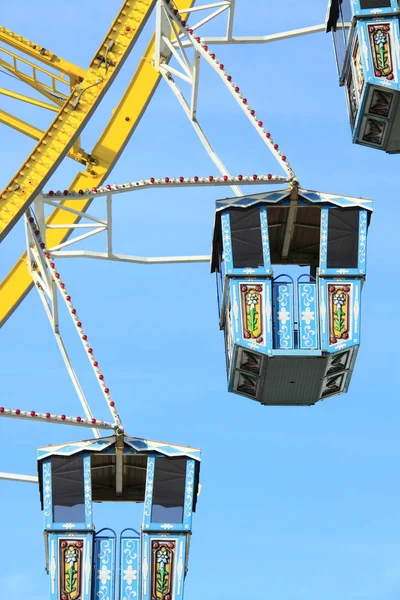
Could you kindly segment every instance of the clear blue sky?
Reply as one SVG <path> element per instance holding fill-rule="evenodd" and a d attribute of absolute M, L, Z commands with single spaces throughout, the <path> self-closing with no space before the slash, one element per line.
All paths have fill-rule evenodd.
<path fill-rule="evenodd" d="M 218 329 L 215 287 L 207 265 L 148 267 L 91 261 L 57 261 L 74 300 L 130 435 L 202 447 L 202 490 L 195 518 L 186 599 L 239 600 L 392 600 L 400 594 L 399 383 L 395 318 L 400 292 L 397 274 L 399 204 L 397 199 L 399 157 L 352 145 L 343 90 L 338 87 L 331 37 L 322 34 L 270 45 L 216 48 L 217 52 L 286 153 L 305 188 L 374 198 L 375 210 L 370 230 L 368 277 L 363 296 L 363 340 L 349 393 L 311 408 L 267 408 L 226 392 L 223 337 Z M 32 292 L 1 331 L 1 405 L 82 415 L 38 298 Z M 229 189 L 146 192 L 118 198 L 115 208 L 115 251 L 143 255 L 178 254 L 208 254 L 211 242 L 214 201 Z M 152 177 L 217 174 L 168 88 L 162 84 L 110 179 L 117 182 Z M 1 11 L 2 24 L 85 68 L 119 8 L 119 0 L 36 0 L 5 3 Z M 39 496 L 35 486 L 0 482 L 3 543 L 0 547 L 2 597 L 12 600 L 44 600 L 47 596 Z M 199 115 L 218 152 L 233 173 L 279 173 L 279 168 L 214 74 L 204 64 L 200 93 Z M 326 1 L 237 0 L 236 34 L 266 34 L 324 22 Z M 4 420 L 0 420 L 0 471 L 35 474 L 37 446 L 87 437 L 87 430 Z M 82 139 L 83 148 L 90 150 L 133 72 L 154 23 L 154 18 Z M 33 147 L 33 142 L 1 126 L 1 185 L 5 185 Z M 75 334 L 66 319 L 64 330 L 76 366 L 97 417 L 108 417 Z M 140 511 L 127 505 L 120 509 L 105 505 L 98 509 L 96 525 L 116 528 L 140 527 Z M 0 275 L 4 275 L 24 246 L 21 223 L 1 247 Z M 45 128 L 49 116 L 0 96 L 0 107 Z M 78 169 L 76 164 L 66 159 L 48 187 L 64 189 Z M 9 78 L 0 73 L 0 87 L 7 87 Z"/>

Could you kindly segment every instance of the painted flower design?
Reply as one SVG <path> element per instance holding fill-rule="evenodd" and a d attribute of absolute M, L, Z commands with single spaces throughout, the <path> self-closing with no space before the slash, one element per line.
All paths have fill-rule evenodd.
<path fill-rule="evenodd" d="M 314 311 L 311 311 L 310 307 L 307 307 L 302 313 L 302 320 L 305 321 L 306 325 L 310 325 L 313 320 L 314 322 L 315 315 Z"/>
<path fill-rule="evenodd" d="M 258 297 L 256 292 L 251 292 L 247 295 L 246 302 L 248 306 L 253 307 L 257 304 L 258 300 Z"/>
<path fill-rule="evenodd" d="M 345 296 L 343 291 L 340 290 L 336 292 L 333 297 L 333 303 L 339 307 L 343 306 L 345 303 Z"/>
<path fill-rule="evenodd" d="M 159 550 L 157 554 L 157 562 L 166 564 L 168 561 L 168 555 L 166 551 L 164 550 Z"/>
<path fill-rule="evenodd" d="M 123 579 L 126 581 L 128 585 L 132 585 L 132 582 L 136 580 L 137 578 L 137 570 L 133 569 L 131 565 L 129 565 L 123 572 L 124 574 Z"/>
<path fill-rule="evenodd" d="M 380 32 L 381 33 L 376 34 L 375 39 L 376 44 L 380 46 L 383 46 L 386 42 L 386 36 L 384 33 Z"/>
<path fill-rule="evenodd" d="M 278 319 L 284 326 L 286 323 L 290 318 L 290 314 L 285 307 L 282 307 L 281 310 L 278 311 Z"/>
<path fill-rule="evenodd" d="M 103 586 L 104 585 L 110 580 L 110 576 L 111 572 L 107 567 L 107 566 L 103 564 L 101 568 L 102 569 L 98 571 L 98 578 L 101 582 Z"/>
<path fill-rule="evenodd" d="M 75 549 L 68 549 L 65 555 L 65 562 L 72 566 L 75 561 L 76 563 L 77 557 L 77 553 Z"/>

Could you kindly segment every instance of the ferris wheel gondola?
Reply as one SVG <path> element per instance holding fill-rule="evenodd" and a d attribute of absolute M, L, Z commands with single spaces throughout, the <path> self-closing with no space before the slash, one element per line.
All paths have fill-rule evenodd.
<path fill-rule="evenodd" d="M 350 122 L 354 143 L 386 151 L 391 154 L 400 153 L 400 86 L 399 82 L 400 70 L 398 54 L 400 36 L 399 29 L 400 6 L 397 0 L 331 0 L 328 7 L 327 32 L 332 32 L 340 85 L 345 88 Z"/>

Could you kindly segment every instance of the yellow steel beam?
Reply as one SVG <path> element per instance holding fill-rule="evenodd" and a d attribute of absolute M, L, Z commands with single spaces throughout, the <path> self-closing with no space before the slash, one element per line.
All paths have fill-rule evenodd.
<path fill-rule="evenodd" d="M 87 74 L 80 84 L 74 89 L 50 126 L 20 169 L 0 194 L 0 241 L 6 236 L 51 176 L 68 152 L 90 118 L 125 60 L 144 24 L 156 0 L 126 0 L 112 26 L 90 65 Z"/>
<path fill-rule="evenodd" d="M 0 109 L 0 123 L 4 124 L 25 135 L 37 141 L 43 137 L 44 132 L 40 129 Z M 82 164 L 90 163 L 91 157 L 78 145 L 70 149 L 67 156 Z"/>
<path fill-rule="evenodd" d="M 56 106 L 44 102 L 24 95 L 2 88 L 0 88 L 0 95 L 4 95 L 23 102 L 48 110 L 55 112 L 59 112 Z"/>
<path fill-rule="evenodd" d="M 79 173 L 72 183 L 69 189 L 86 189 L 101 185 L 109 174 L 136 128 L 161 79 L 160 75 L 156 72 L 152 65 L 152 57 L 155 51 L 155 37 L 154 34 L 146 49 L 136 72 L 105 129 L 93 149 L 92 154 L 98 161 L 92 174 L 85 172 Z M 15 264 L 6 277 L 0 284 L 0 327 L 5 323 L 33 286 L 32 279 L 27 267 L 27 257 L 25 252 Z M 49 224 L 73 224 L 80 220 L 77 216 L 61 209 L 55 209 L 47 220 Z M 49 248 L 61 243 L 72 233 L 67 229 L 53 229 L 47 231 L 47 238 L 46 242 Z M 90 202 L 87 198 L 80 201 L 64 201 L 63 205 L 74 208 L 83 212 L 88 209 Z M 175 0 L 175 5 L 180 9 L 188 8 L 192 6 L 195 0 Z"/>
<path fill-rule="evenodd" d="M 0 122 L 31 138 L 32 139 L 37 140 L 41 138 L 43 134 L 43 131 L 24 121 L 0 109 Z"/>
<path fill-rule="evenodd" d="M 11 65 L 2 59 L 0 57 L 0 67 L 10 73 L 11 75 L 32 87 L 38 92 L 53 102 L 60 107 L 62 106 L 67 98 L 67 96 L 59 91 L 53 91 L 55 85 L 53 80 L 53 88 L 38 80 L 36 76 L 36 71 L 45 72 L 38 69 L 33 64 L 32 71 L 32 75 L 25 74 L 18 69 L 17 61 Z M 22 61 L 26 64 L 27 61 Z"/>
<path fill-rule="evenodd" d="M 67 74 L 70 78 L 75 79 L 75 83 L 85 78 L 86 74 L 85 70 L 59 57 L 49 50 L 38 44 L 36 44 L 9 30 L 4 27 L 0 27 L 0 41 L 37 60 L 63 73 Z"/>

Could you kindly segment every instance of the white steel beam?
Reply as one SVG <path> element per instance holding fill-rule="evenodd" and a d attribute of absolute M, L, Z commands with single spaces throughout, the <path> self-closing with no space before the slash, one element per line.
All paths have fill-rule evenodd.
<path fill-rule="evenodd" d="M 325 32 L 326 28 L 325 23 L 320 25 L 310 26 L 305 28 L 297 29 L 279 33 L 260 36 L 201 36 L 202 43 L 211 44 L 262 44 L 275 42 L 317 33 Z M 190 41 L 185 41 L 181 44 L 185 47 L 190 46 Z"/>
<path fill-rule="evenodd" d="M 92 189 L 69 191 L 67 194 L 60 191 L 53 191 L 43 192 L 37 197 L 52 206 L 78 215 L 106 225 L 105 221 L 60 204 L 61 200 L 81 200 L 82 197 L 92 199 L 110 194 L 114 195 L 142 189 L 180 187 L 180 188 L 193 187 L 228 187 L 236 184 L 247 185 L 259 185 L 280 184 L 289 183 L 290 179 L 286 176 L 269 174 L 245 175 L 240 175 L 234 176 L 226 174 L 222 176 L 182 177 L 149 178 L 136 181 L 102 186 Z"/>
<path fill-rule="evenodd" d="M 114 430 L 116 425 L 102 420 L 98 420 L 94 418 L 88 419 L 77 417 L 32 411 L 30 411 L 0 407 L 0 417 L 41 422 L 56 424 L 62 424 L 89 428 L 93 428 L 95 424 L 99 429 Z"/>
<path fill-rule="evenodd" d="M 95 358 L 94 353 L 87 336 L 83 329 L 75 308 L 72 303 L 64 282 L 62 282 L 60 274 L 56 271 L 56 266 L 45 246 L 40 230 L 36 228 L 39 226 L 29 210 L 26 217 L 26 224 L 28 243 L 28 256 L 32 256 L 32 247 L 40 257 L 48 273 L 54 290 L 60 292 L 66 304 L 69 313 L 77 331 L 82 344 L 98 382 L 102 394 L 114 420 L 113 426 L 122 430 L 122 424 L 113 400 L 102 373 Z M 58 322 L 52 318 L 51 310 L 48 302 L 44 301 L 45 310 L 53 324 L 54 332 L 65 363 L 70 376 L 86 413 L 90 415 L 90 423 L 93 428 L 93 422 L 88 404 L 86 402 L 78 380 L 73 370 L 60 334 L 58 330 Z M 41 299 L 43 300 L 44 293 L 42 289 L 38 287 Z M 35 265 L 29 264 L 31 272 L 35 271 Z"/>
<path fill-rule="evenodd" d="M 130 256 L 130 255 L 97 252 L 93 251 L 78 250 L 76 251 L 52 251 L 53 256 L 58 258 L 87 258 L 140 264 L 160 264 L 205 263 L 210 261 L 210 255 L 189 256 L 151 257 Z"/>
<path fill-rule="evenodd" d="M 231 187 L 237 195 L 242 192 L 237 184 L 252 186 L 289 183 L 289 178 L 280 175 L 264 174 L 242 175 L 232 176 L 226 173 L 226 169 L 214 152 L 196 120 L 189 117 L 205 147 L 219 166 L 224 175 L 203 177 L 179 177 L 153 178 L 121 184 L 107 185 L 91 190 L 81 190 L 64 193 L 51 191 L 39 195 L 35 201 L 35 208 L 42 217 L 42 225 L 39 229 L 44 240 L 46 229 L 57 228 L 75 230 L 87 230 L 84 234 L 70 238 L 65 242 L 47 249 L 51 257 L 74 258 L 90 258 L 142 264 L 163 264 L 209 262 L 209 255 L 150 257 L 113 253 L 113 226 L 112 203 L 114 195 L 145 189 L 172 187 L 177 188 L 200 187 Z M 45 307 L 50 320 L 57 321 L 57 312 L 54 306 L 57 301 L 54 278 L 50 276 L 47 262 L 36 248 L 36 240 L 27 229 L 29 263 L 37 268 L 31 268 L 31 273 Z M 106 198 L 106 216 L 104 220 L 68 207 L 64 207 L 61 202 L 67 195 L 69 201 L 80 200 L 83 194 L 91 199 L 98 198 Z M 89 220 L 89 223 L 67 224 L 69 223 L 46 226 L 44 218 L 44 204 L 76 214 Z M 86 250 L 67 249 L 72 245 L 82 240 L 103 232 L 106 232 L 106 252 Z M 82 403 L 86 402 L 70 365 L 69 368 L 70 376 Z M 61 338 L 58 342 L 65 361 L 68 360 Z M 189 116 L 190 110 L 185 100 L 183 99 L 185 113 Z M 58 328 L 53 325 L 53 329 L 58 332 Z"/>
<path fill-rule="evenodd" d="M 38 482 L 38 478 L 37 476 L 18 474 L 8 473 L 4 472 L 0 472 L 0 480 L 4 480 L 17 482 L 32 483 L 37 484 Z"/>
<path fill-rule="evenodd" d="M 292 181 L 296 180 L 295 174 L 289 163 L 285 154 L 280 150 L 278 145 L 273 139 L 254 109 L 250 106 L 248 101 L 225 67 L 208 46 L 205 38 L 198 37 L 194 32 L 196 25 L 190 26 L 182 20 L 179 13 L 168 0 L 159 0 L 159 4 L 163 6 L 165 14 L 168 18 L 169 31 L 163 30 L 157 34 L 169 38 L 174 35 L 173 43 L 181 46 L 191 46 L 213 68 L 234 99 L 239 105 L 251 124 L 255 129 L 263 142 L 286 173 L 287 177 Z M 226 170 L 222 162 L 213 150 L 199 124 L 194 117 L 196 105 L 189 107 L 187 101 L 173 78 L 177 70 L 162 64 L 158 70 L 177 98 L 209 155 L 221 173 Z M 206 22 L 215 17 L 219 11 L 226 10 L 227 8 L 234 9 L 231 3 L 227 3 L 202 21 Z M 233 27 L 233 21 L 229 21 L 228 13 L 228 27 Z M 241 195 L 240 189 L 233 190 L 237 195 Z M 161 64 L 160 60 L 156 59 L 154 65 Z M 186 43 L 180 40 L 186 37 Z M 166 28 L 165 19 L 162 26 Z M 194 84 L 192 75 L 192 87 Z"/>

